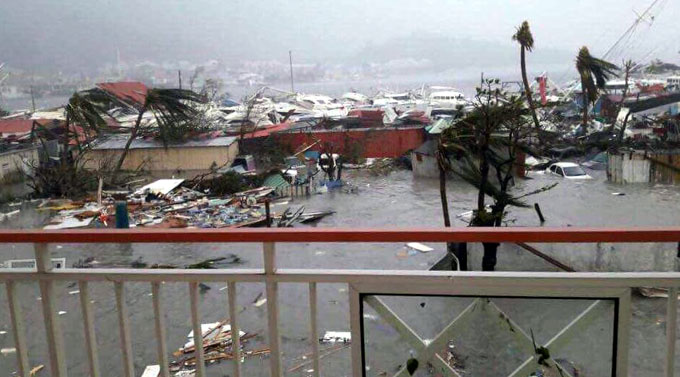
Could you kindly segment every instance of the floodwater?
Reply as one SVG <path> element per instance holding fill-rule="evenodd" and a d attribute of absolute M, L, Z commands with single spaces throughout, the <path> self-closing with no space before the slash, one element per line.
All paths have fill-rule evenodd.
<path fill-rule="evenodd" d="M 557 181 L 558 186 L 547 192 L 527 198 L 528 204 L 539 203 L 547 220 L 546 226 L 664 226 L 680 224 L 680 188 L 653 184 L 622 186 L 606 183 L 603 172 L 590 172 L 595 178 L 589 181 L 568 181 L 541 174 L 532 174 L 533 179 L 517 181 L 516 192 L 528 192 Z M 318 222 L 317 227 L 435 227 L 443 225 L 438 180 L 414 179 L 408 170 L 377 176 L 364 171 L 346 172 L 346 178 L 359 189 L 356 193 L 332 192 L 289 203 L 313 210 L 333 209 L 337 213 Z M 303 244 L 277 244 L 277 261 L 279 268 L 428 269 L 444 255 L 444 244 L 429 244 L 436 249 L 428 253 L 409 253 L 403 244 Z M 90 256 L 104 265 L 127 265 L 134 261 L 182 265 L 230 254 L 238 256 L 241 262 L 224 268 L 262 268 L 261 244 L 124 244 L 84 245 L 62 244 L 49 246 L 55 257 L 66 257 L 68 265 Z M 451 337 L 452 352 L 462 375 L 491 376 L 510 374 L 528 355 L 505 328 L 498 328 L 498 314 L 485 305 L 466 326 Z M 534 244 L 537 248 L 581 271 L 678 271 L 677 244 L 626 245 L 602 244 L 565 245 Z M 613 334 L 613 303 L 603 301 L 600 314 L 560 350 L 551 355 L 575 376 L 610 376 Z M 630 375 L 661 376 L 663 368 L 666 301 L 634 295 L 630 366 Z M 492 302 L 526 332 L 533 332 L 538 343 L 545 343 L 594 301 L 578 300 L 491 298 Z M 310 351 L 308 286 L 293 283 L 279 285 L 280 324 L 285 372 L 309 360 L 302 357 Z M 380 297 L 424 339 L 431 340 L 475 299 L 468 297 Z M 414 347 L 364 303 L 367 376 L 391 375 L 409 358 Z M 123 376 L 113 283 L 91 284 L 100 362 L 105 376 Z M 135 370 L 139 376 L 146 365 L 157 363 L 149 283 L 126 283 Z M 57 284 L 59 319 L 64 335 L 69 375 L 87 376 L 87 362 L 77 287 L 68 282 Z M 30 351 L 30 365 L 48 364 L 39 288 L 36 284 L 21 283 L 19 289 Z M 168 346 L 170 353 L 184 344 L 191 327 L 187 284 L 163 284 Z M 245 345 L 247 350 L 266 346 L 266 305 L 254 306 L 257 297 L 265 292 L 264 284 L 244 283 L 237 286 L 239 321 L 243 331 L 261 334 Z M 327 331 L 349 331 L 348 288 L 341 284 L 318 284 L 319 335 Z M 499 251 L 497 270 L 556 271 L 554 267 L 531 254 L 505 244 Z M 201 294 L 202 323 L 213 322 L 228 317 L 225 284 L 210 283 L 211 289 Z M 475 197 L 474 188 L 452 179 L 447 183 L 451 216 L 472 209 Z M 321 375 L 351 376 L 350 353 L 348 347 L 322 359 Z M 4 288 L 0 292 L 0 339 L 0 348 L 14 347 Z M 22 215 L 3 223 L 2 227 L 36 227 L 50 216 L 23 206 Z M 268 376 L 269 359 L 256 357 L 243 362 L 244 376 Z M 539 221 L 533 209 L 514 209 L 508 214 L 516 226 L 539 226 Z M 29 245 L 2 245 L 2 259 L 33 258 Z M 207 376 L 233 375 L 230 361 L 208 366 Z M 0 371 L 16 371 L 15 354 L 0 355 Z M 470 268 L 481 269 L 480 249 L 472 245 L 470 253 Z M 285 375 L 308 376 L 310 364 Z M 417 375 L 430 375 L 426 362 L 421 362 Z M 454 226 L 465 226 L 465 222 L 455 219 Z M 613 196 L 612 192 L 624 192 L 625 196 Z M 273 209 L 281 212 L 285 205 Z"/>

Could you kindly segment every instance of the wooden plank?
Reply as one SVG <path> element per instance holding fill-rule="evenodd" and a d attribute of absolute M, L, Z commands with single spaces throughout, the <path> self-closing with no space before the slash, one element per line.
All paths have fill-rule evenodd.
<path fill-rule="evenodd" d="M 344 228 L 279 228 L 199 229 L 145 229 L 141 228 L 100 230 L 96 229 L 52 230 L 0 230 L 0 243 L 42 243 L 53 242 L 76 243 L 112 243 L 127 242 L 160 243 L 183 242 L 332 242 L 523 242 L 577 243 L 608 242 L 618 243 L 633 242 L 680 242 L 680 227 L 625 227 L 609 228 L 575 227 L 559 228 L 544 227 L 540 228 L 530 227 L 466 227 L 462 228 L 364 228 L 360 229 Z"/>

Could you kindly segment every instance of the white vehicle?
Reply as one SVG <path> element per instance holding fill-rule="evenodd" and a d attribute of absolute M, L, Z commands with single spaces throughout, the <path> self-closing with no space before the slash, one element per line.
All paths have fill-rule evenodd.
<path fill-rule="evenodd" d="M 559 162 L 549 166 L 546 170 L 546 173 L 556 175 L 568 179 L 576 180 L 583 179 L 591 179 L 593 178 L 589 175 L 577 164 L 569 162 Z"/>

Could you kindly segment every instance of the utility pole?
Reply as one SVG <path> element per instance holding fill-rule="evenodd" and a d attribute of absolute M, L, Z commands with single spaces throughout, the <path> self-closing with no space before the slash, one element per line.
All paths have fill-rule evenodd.
<path fill-rule="evenodd" d="M 289 54 L 290 72 L 291 88 L 291 92 L 294 93 L 295 93 L 294 86 L 293 76 L 292 57 L 292 52 L 293 51 L 289 50 Z"/>
<path fill-rule="evenodd" d="M 178 77 L 179 85 L 179 89 L 182 89 L 182 85 L 181 70 L 178 70 Z"/>
<path fill-rule="evenodd" d="M 34 92 L 32 84 L 30 87 L 30 91 L 32 104 L 32 111 L 35 112 L 36 110 L 34 95 Z"/>

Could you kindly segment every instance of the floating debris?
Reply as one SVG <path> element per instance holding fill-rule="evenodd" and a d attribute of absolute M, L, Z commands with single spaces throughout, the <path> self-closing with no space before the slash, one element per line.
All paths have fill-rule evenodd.
<path fill-rule="evenodd" d="M 5 355 L 7 355 L 16 353 L 16 348 L 3 348 L 1 349 L 0 350 L 0 354 Z"/>
<path fill-rule="evenodd" d="M 160 365 L 147 365 L 141 376 L 142 377 L 157 377 L 160 373 Z"/>
<path fill-rule="evenodd" d="M 323 343 L 335 343 L 339 342 L 346 343 L 351 343 L 351 332 L 331 331 L 326 331 L 325 335 L 319 340 Z"/>
<path fill-rule="evenodd" d="M 414 242 L 410 242 L 412 243 L 407 243 L 406 246 L 410 248 L 418 251 L 422 253 L 426 253 L 431 251 L 434 250 L 434 249 L 426 245 L 420 243 Z"/>
<path fill-rule="evenodd" d="M 219 322 L 201 324 L 201 336 L 204 352 L 204 357 L 206 364 L 212 364 L 224 360 L 229 360 L 233 359 L 232 340 L 231 326 L 227 323 L 230 321 L 226 319 Z M 188 341 L 184 346 L 172 354 L 178 359 L 173 361 L 169 365 L 170 371 L 176 372 L 175 376 L 194 376 L 196 363 L 195 348 L 195 336 L 193 330 L 187 335 Z M 252 350 L 246 350 L 245 346 L 250 339 L 258 335 L 239 331 L 239 337 L 242 357 L 246 358 L 259 355 L 267 355 L 271 351 L 267 348 L 263 348 Z"/>

